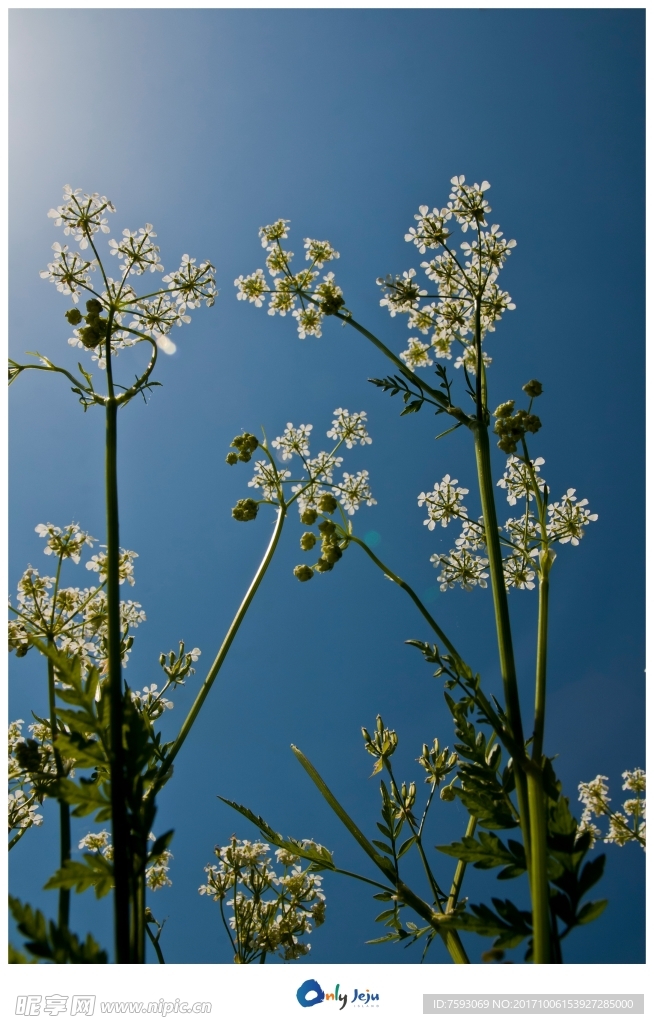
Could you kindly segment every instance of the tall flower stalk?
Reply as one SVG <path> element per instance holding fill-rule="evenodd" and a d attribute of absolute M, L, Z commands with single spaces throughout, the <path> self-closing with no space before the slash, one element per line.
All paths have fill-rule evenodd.
<path fill-rule="evenodd" d="M 261 307 L 267 298 L 269 315 L 294 316 L 300 338 L 321 336 L 325 317 L 333 316 L 363 335 L 394 364 L 395 373 L 371 382 L 392 395 L 402 394 L 404 416 L 429 407 L 452 422 L 439 438 L 463 427 L 469 430 L 475 454 L 481 517 L 470 518 L 462 500 L 469 491 L 448 475 L 428 493 L 419 494 L 419 505 L 426 507 L 428 528 L 458 520 L 464 529 L 450 553 L 431 556 L 443 592 L 458 584 L 465 589 L 491 587 L 499 664 L 503 687 L 503 707 L 485 697 L 480 682 L 433 619 L 431 625 L 446 654 L 432 645 L 415 642 L 429 660 L 438 664 L 449 688 L 460 687 L 465 695 L 457 704 L 448 697 L 458 736 L 469 744 L 466 755 L 475 763 L 474 744 L 468 734 L 467 716 L 474 710 L 493 730 L 487 753 L 488 765 L 497 761 L 492 742 L 496 737 L 509 758 L 496 798 L 506 805 L 501 825 L 469 768 L 460 765 L 461 787 L 455 791 L 471 812 L 469 830 L 461 843 L 439 849 L 459 858 L 457 891 L 447 910 L 461 927 L 497 935 L 497 943 L 515 941 L 507 922 L 514 911 L 496 913 L 482 906 L 475 921 L 456 905 L 464 866 L 469 861 L 488 868 L 488 845 L 496 842 L 492 832 L 474 835 L 478 820 L 487 827 L 519 827 L 523 843 L 510 872 L 528 872 L 532 909 L 520 918 L 519 935 L 530 937 L 529 956 L 537 963 L 555 962 L 560 956 L 557 916 L 567 925 L 584 923 L 603 909 L 598 903 L 577 912 L 573 886 L 556 865 L 565 835 L 577 874 L 589 843 L 581 840 L 545 749 L 547 660 L 550 577 L 557 543 L 577 545 L 587 524 L 597 519 L 570 488 L 559 502 L 551 503 L 549 489 L 538 473 L 544 459 L 531 459 L 526 437 L 539 431 L 542 423 L 531 407 L 544 389 L 535 379 L 524 386 L 528 407 L 516 409 L 515 400 L 505 401 L 492 413 L 489 397 L 489 370 L 492 360 L 484 348 L 504 313 L 516 308 L 510 295 L 498 286 L 498 276 L 517 242 L 506 239 L 496 223 L 489 226 L 488 181 L 468 186 L 463 176 L 452 178 L 449 202 L 441 209 L 422 205 L 404 239 L 429 258 L 420 263 L 432 288 L 421 286 L 414 269 L 378 280 L 383 292 L 381 303 L 392 316 L 407 314 L 409 330 L 417 331 L 399 355 L 353 317 L 332 271 L 320 277 L 319 270 L 340 256 L 329 242 L 306 238 L 304 244 L 307 266 L 295 272 L 290 265 L 294 254 L 283 247 L 290 221 L 280 220 L 259 230 L 271 283 L 262 269 L 236 279 L 237 298 Z M 520 703 L 508 598 L 509 589 L 532 590 L 539 584 L 533 727 L 526 727 Z M 489 432 L 493 421 L 498 446 L 509 458 L 500 483 L 510 504 L 524 501 L 524 515 L 499 526 Z M 457 400 L 446 362 L 454 359 L 453 368 L 461 371 L 463 396 Z M 457 223 L 464 237 L 456 250 L 453 245 L 452 229 Z M 435 365 L 435 383 L 416 372 Z M 400 583 L 416 603 L 415 591 Z M 515 807 L 509 797 L 515 789 Z"/>
<path fill-rule="evenodd" d="M 48 214 L 79 246 L 80 251 L 70 251 L 68 245 L 54 244 L 54 258 L 42 275 L 75 303 L 64 315 L 74 330 L 68 344 L 86 351 L 105 374 L 106 392 L 96 391 L 91 373 L 78 362 L 81 379 L 37 353 L 39 364 L 10 363 L 10 382 L 26 369 L 37 369 L 64 374 L 70 381 L 85 411 L 96 404 L 105 409 L 105 458 L 106 548 L 102 572 L 106 587 L 106 682 L 109 699 L 109 737 L 108 756 L 113 847 L 113 879 L 116 961 L 139 962 L 144 956 L 144 893 L 142 881 L 145 851 L 143 841 L 130 834 L 129 786 L 125 737 L 126 696 L 121 675 L 122 639 L 120 601 L 121 563 L 118 480 L 118 410 L 138 394 L 144 395 L 155 383 L 151 379 L 159 349 L 169 354 L 176 350 L 169 331 L 191 321 L 186 309 L 215 303 L 216 291 L 213 266 L 207 261 L 200 264 L 184 254 L 179 269 L 165 276 L 159 286 L 138 296 L 131 281 L 146 274 L 164 271 L 151 223 L 136 231 L 125 229 L 120 240 L 109 240 L 110 253 L 120 259 L 118 279 L 110 278 L 97 248 L 98 234 L 110 232 L 106 213 L 116 212 L 112 202 L 96 193 L 90 195 L 66 185 L 62 204 Z M 132 386 L 126 388 L 115 384 L 114 361 L 120 350 L 144 343 L 150 350 L 147 366 Z M 57 774 L 61 776 L 56 740 L 57 730 L 54 677 L 56 665 L 51 661 L 49 671 L 51 726 Z M 70 855 L 69 825 L 62 809 L 62 869 Z M 69 890 L 61 888 L 60 921 L 67 925 Z M 78 305 L 82 292 L 89 294 L 84 315 Z M 134 860 L 143 863 L 141 873 L 134 871 Z M 91 275 L 98 272 L 99 284 L 94 288 Z"/>

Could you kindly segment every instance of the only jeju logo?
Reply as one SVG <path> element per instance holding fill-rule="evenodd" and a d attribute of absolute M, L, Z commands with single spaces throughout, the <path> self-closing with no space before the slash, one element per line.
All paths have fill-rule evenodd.
<path fill-rule="evenodd" d="M 333 1002 L 341 1011 L 348 1004 L 359 1007 L 371 1005 L 379 1006 L 379 994 L 373 993 L 368 989 L 362 990 L 355 989 L 353 994 L 349 999 L 347 994 L 341 991 L 340 983 L 336 985 L 333 992 L 325 992 L 315 979 L 308 979 L 297 989 L 296 998 L 302 1007 L 312 1007 L 324 1002 Z"/>

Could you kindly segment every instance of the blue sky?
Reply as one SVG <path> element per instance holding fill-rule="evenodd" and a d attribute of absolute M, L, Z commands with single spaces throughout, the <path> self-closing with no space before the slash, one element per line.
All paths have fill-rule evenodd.
<path fill-rule="evenodd" d="M 45 216 L 66 183 L 110 196 L 117 208 L 112 231 L 153 222 L 167 270 L 184 251 L 216 264 L 220 299 L 175 336 L 179 351 L 156 368 L 161 383 L 148 406 L 132 403 L 120 423 L 121 541 L 138 552 L 136 598 L 147 612 L 125 675 L 134 688 L 159 680 L 157 657 L 182 639 L 204 651 L 198 669 L 207 668 L 267 543 L 271 517 L 236 524 L 229 510 L 247 491 L 248 467 L 224 465 L 228 442 L 243 429 L 279 434 L 287 421 L 311 423 L 324 436 L 336 406 L 367 410 L 373 445 L 350 453 L 344 468 L 369 470 L 377 504 L 354 517 L 357 531 L 378 533 L 380 557 L 412 583 L 493 691 L 499 690 L 490 592 L 439 594 L 430 561 L 435 537 L 424 529 L 415 496 L 449 472 L 474 489 L 474 461 L 462 431 L 437 443 L 428 415 L 398 419 L 399 406 L 366 383 L 390 368 L 359 335 L 328 322 L 321 339 L 298 340 L 293 324 L 236 301 L 232 281 L 262 264 L 258 227 L 282 216 L 291 219 L 291 248 L 300 253 L 302 237 L 328 238 L 342 254 L 334 269 L 352 313 L 398 351 L 406 347 L 406 321 L 380 310 L 376 276 L 413 267 L 419 257 L 402 239 L 419 204 L 444 205 L 452 174 L 491 181 L 492 219 L 519 242 L 501 280 L 517 304 L 492 337 L 492 401 L 513 397 L 531 376 L 544 382 L 537 450 L 555 494 L 574 486 L 600 517 L 578 549 L 561 549 L 553 579 L 547 747 L 574 802 L 577 781 L 608 774 L 617 803 L 621 771 L 644 764 L 643 591 L 643 223 L 644 13 L 638 10 L 295 11 L 25 10 L 11 12 L 11 348 L 14 359 L 35 348 L 73 368 L 62 296 L 38 277 L 61 234 Z M 398 769 L 409 781 L 423 741 L 453 739 L 440 687 L 405 639 L 426 633 L 410 604 L 354 549 L 332 573 L 301 587 L 290 572 L 300 558 L 295 517 L 160 804 L 158 828 L 175 827 L 172 889 L 151 899 L 156 915 L 167 916 L 164 947 L 170 961 L 216 962 L 230 957 L 214 905 L 196 894 L 215 844 L 254 833 L 215 797 L 219 793 L 251 806 L 282 832 L 319 839 L 354 871 L 364 862 L 289 753 L 290 742 L 303 748 L 368 832 L 374 827 L 378 791 L 359 734 L 380 712 L 400 736 Z M 62 382 L 37 373 L 22 376 L 11 392 L 11 589 L 28 562 L 48 570 L 35 523 L 76 521 L 103 538 L 103 421 L 98 410 L 84 414 Z M 565 958 L 579 962 L 642 962 L 644 859 L 639 848 L 610 849 L 605 878 L 596 891 L 612 901 L 603 918 L 571 938 Z M 377 933 L 374 904 L 356 884 L 327 877 L 328 922 L 314 937 L 314 959 L 323 962 L 414 962 L 417 950 L 363 944 Z M 45 879 L 56 864 L 55 815 L 51 806 L 44 828 L 27 835 L 12 854 L 13 892 L 34 901 L 33 879 Z M 35 654 L 12 665 L 11 717 L 45 712 L 44 664 Z M 510 597 L 524 701 L 532 688 L 535 597 L 520 592 Z M 87 896 L 75 898 L 73 925 L 108 941 L 108 903 Z M 432 842 L 452 841 L 460 824 L 455 811 L 438 810 Z M 489 874 L 468 872 L 469 892 L 476 899 L 488 893 Z M 192 680 L 170 714 L 171 730 L 192 699 Z M 39 906 L 52 908 L 52 893 L 41 894 Z"/>

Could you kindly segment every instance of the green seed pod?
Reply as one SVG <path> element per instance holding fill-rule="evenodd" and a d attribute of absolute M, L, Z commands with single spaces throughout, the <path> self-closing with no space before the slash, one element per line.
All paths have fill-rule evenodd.
<path fill-rule="evenodd" d="M 540 396 L 543 391 L 543 386 L 537 379 L 531 379 L 528 383 L 524 385 L 522 389 L 529 397 L 534 398 Z"/>
<path fill-rule="evenodd" d="M 73 326 L 77 326 L 82 320 L 82 314 L 78 308 L 74 308 L 65 312 L 65 316 L 69 323 Z"/>
<path fill-rule="evenodd" d="M 453 787 L 452 782 L 450 785 L 446 786 L 441 790 L 440 795 L 441 800 L 446 802 L 450 802 L 454 801 L 456 796 Z"/>
<path fill-rule="evenodd" d="M 238 521 L 244 522 L 254 520 L 258 513 L 258 503 L 254 500 L 250 498 L 240 499 L 232 510 L 232 516 Z"/>
<path fill-rule="evenodd" d="M 297 565 L 293 571 L 297 579 L 301 582 L 305 582 L 311 579 L 314 575 L 313 571 L 309 566 L 305 565 Z"/>
<path fill-rule="evenodd" d="M 103 308 L 101 303 L 96 299 L 91 299 L 86 302 L 86 308 L 89 314 L 94 315 L 98 315 L 101 313 Z"/>
<path fill-rule="evenodd" d="M 238 461 L 238 455 L 234 452 L 229 452 L 227 455 L 225 460 L 227 464 L 231 465 L 235 465 Z"/>
<path fill-rule="evenodd" d="M 323 494 L 319 501 L 319 508 L 321 512 L 328 514 L 333 513 L 339 505 L 333 495 L 329 494 Z"/>
<path fill-rule="evenodd" d="M 313 525 L 316 520 L 318 515 L 317 511 L 313 509 L 307 508 L 300 516 L 300 520 L 303 524 L 308 525 Z"/>
<path fill-rule="evenodd" d="M 300 539 L 300 545 L 302 549 L 306 551 L 312 549 L 315 545 L 317 541 L 316 535 L 308 531 L 304 533 Z"/>

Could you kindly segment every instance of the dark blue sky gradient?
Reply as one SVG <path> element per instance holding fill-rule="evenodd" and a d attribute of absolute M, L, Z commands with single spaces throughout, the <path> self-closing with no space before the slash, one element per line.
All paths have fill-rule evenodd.
<path fill-rule="evenodd" d="M 224 465 L 226 447 L 241 429 L 279 434 L 287 421 L 314 423 L 317 451 L 336 406 L 367 410 L 374 445 L 348 453 L 344 469 L 368 468 L 378 505 L 355 515 L 356 531 L 379 533 L 378 555 L 412 583 L 492 692 L 500 692 L 490 592 L 439 594 L 429 556 L 456 535 L 425 531 L 415 496 L 449 472 L 471 489 L 469 508 L 478 515 L 471 441 L 463 430 L 434 444 L 440 423 L 426 414 L 399 420 L 400 405 L 366 383 L 391 367 L 355 332 L 328 321 L 321 339 L 298 340 L 294 324 L 236 301 L 232 281 L 263 264 L 257 228 L 281 216 L 292 219 L 290 247 L 300 255 L 304 236 L 329 239 L 342 254 L 334 268 L 350 309 L 397 352 L 406 347 L 406 320 L 380 310 L 376 276 L 419 266 L 421 256 L 402 240 L 419 204 L 444 205 L 452 174 L 491 181 L 492 219 L 519 242 L 501 279 L 517 305 L 491 338 L 491 405 L 514 396 L 531 376 L 545 383 L 538 411 L 545 424 L 534 446 L 556 498 L 572 485 L 600 517 L 578 549 L 562 548 L 553 574 L 547 746 L 574 804 L 577 781 L 607 774 L 617 804 L 621 771 L 644 764 L 643 597 L 643 227 L 644 11 L 632 10 L 303 11 L 25 10 L 11 12 L 11 346 L 15 358 L 34 348 L 73 368 L 63 297 L 38 276 L 61 233 L 46 216 L 65 183 L 106 194 L 117 204 L 111 233 L 153 222 L 167 270 L 185 253 L 215 262 L 221 295 L 213 310 L 195 311 L 192 324 L 174 335 L 179 352 L 157 366 L 158 388 L 148 406 L 134 402 L 120 417 L 121 541 L 140 553 L 134 597 L 148 613 L 125 674 L 134 689 L 159 679 L 158 654 L 183 639 L 204 652 L 198 668 L 206 671 L 267 543 L 272 515 L 264 511 L 251 525 L 235 523 L 229 509 L 248 492 L 249 467 Z M 171 962 L 215 962 L 230 959 L 215 905 L 196 894 L 215 844 L 255 833 L 215 797 L 219 793 L 251 806 L 282 832 L 319 839 L 351 870 L 368 870 L 362 856 L 290 754 L 289 743 L 300 745 L 369 834 L 374 827 L 378 789 L 358 731 L 379 713 L 401 735 L 396 770 L 405 779 L 421 778 L 415 760 L 424 741 L 453 739 L 440 686 L 406 638 L 428 636 L 412 605 L 356 550 L 349 550 L 333 573 L 300 587 L 290 572 L 300 559 L 298 519 L 292 515 L 274 562 L 160 803 L 157 831 L 175 827 L 173 887 L 150 900 L 157 917 L 168 916 L 163 945 Z M 28 562 L 49 570 L 34 524 L 74 520 L 103 539 L 103 421 L 99 409 L 84 415 L 62 380 L 34 372 L 12 387 L 11 588 Z M 605 916 L 570 939 L 565 958 L 579 962 L 642 962 L 644 859 L 640 850 L 607 848 L 607 872 L 596 892 L 611 899 Z M 322 962 L 413 962 L 419 950 L 363 944 L 378 933 L 373 900 L 357 883 L 326 877 L 327 923 L 314 937 L 313 959 Z M 45 826 L 28 834 L 12 854 L 13 892 L 34 902 L 34 879 L 45 879 L 56 864 L 55 813 L 50 805 Z M 35 654 L 13 663 L 12 717 L 46 712 L 45 665 Z M 525 708 L 531 703 L 536 595 L 512 594 L 517 659 Z M 74 896 L 73 925 L 108 942 L 109 902 Z M 459 829 L 460 809 L 438 804 L 429 842 L 451 842 Z M 466 884 L 472 898 L 510 895 L 510 886 L 470 869 Z M 176 695 L 167 725 L 181 722 L 200 675 Z M 127 378 L 139 359 L 130 352 L 118 360 Z M 452 870 L 449 860 L 437 867 L 444 886 Z M 45 892 L 35 900 L 51 911 L 55 897 Z M 87 572 L 73 569 L 69 580 L 84 585 Z M 490 943 L 469 940 L 473 958 Z M 435 943 L 429 958 L 447 958 Z"/>

